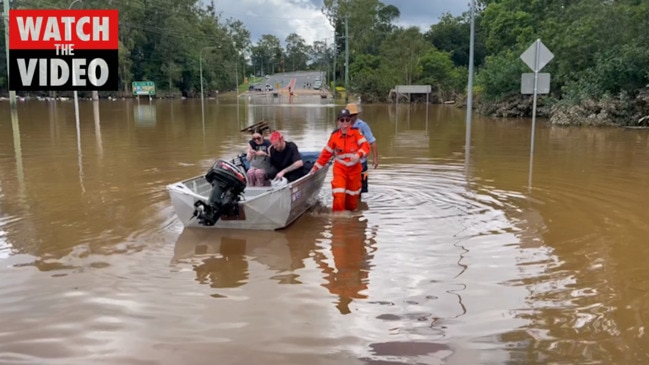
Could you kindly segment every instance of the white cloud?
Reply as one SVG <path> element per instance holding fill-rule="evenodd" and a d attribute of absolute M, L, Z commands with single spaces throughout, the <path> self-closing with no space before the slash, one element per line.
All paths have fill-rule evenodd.
<path fill-rule="evenodd" d="M 263 34 L 272 34 L 279 38 L 283 45 L 288 34 L 296 33 L 306 40 L 306 44 L 311 44 L 315 41 L 322 41 L 326 40 L 330 43 L 333 38 L 333 29 L 319 7 L 315 6 L 308 0 L 216 0 L 216 7 L 224 18 L 234 18 L 242 21 L 251 33 L 252 42 L 256 43 Z"/>
<path fill-rule="evenodd" d="M 400 11 L 401 15 L 396 23 L 400 26 L 405 27 L 415 26 L 419 27 L 422 32 L 428 31 L 431 25 L 437 23 L 443 14 L 450 13 L 455 16 L 459 16 L 464 12 L 469 10 L 469 4 L 470 0 L 382 0 L 383 4 L 396 6 Z"/>
<path fill-rule="evenodd" d="M 321 10 L 322 0 L 215 0 L 216 8 L 224 18 L 234 18 L 242 21 L 251 33 L 252 42 L 256 43 L 263 34 L 272 34 L 279 38 L 282 43 L 290 33 L 296 33 L 306 40 L 306 44 L 311 44 L 315 41 L 325 41 L 331 43 L 333 39 L 333 29 Z M 448 12 L 456 16 L 469 9 L 469 0 L 382 0 L 383 4 L 396 6 L 402 14 L 396 24 L 403 27 L 418 26 L 422 32 L 426 32 L 432 24 L 437 23 L 441 15 Z"/>

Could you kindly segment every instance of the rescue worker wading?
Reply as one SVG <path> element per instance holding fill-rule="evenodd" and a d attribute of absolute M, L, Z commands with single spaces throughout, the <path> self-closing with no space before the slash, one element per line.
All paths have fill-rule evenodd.
<path fill-rule="evenodd" d="M 362 185 L 361 176 L 362 167 L 360 159 L 368 155 L 370 146 L 360 130 L 351 126 L 351 115 L 348 109 L 342 109 L 337 118 L 338 128 L 333 131 L 326 146 L 325 146 L 310 173 L 313 173 L 324 166 L 334 156 L 332 188 L 333 198 L 333 211 L 354 210 L 357 208 L 358 200 Z"/>

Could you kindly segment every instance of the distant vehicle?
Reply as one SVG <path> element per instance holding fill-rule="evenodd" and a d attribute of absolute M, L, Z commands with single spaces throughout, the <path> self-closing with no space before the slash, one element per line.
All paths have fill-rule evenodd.
<path fill-rule="evenodd" d="M 316 81 L 315 81 L 313 85 L 313 89 L 318 90 L 321 88 L 322 84 L 323 83 L 319 80 L 318 80 Z"/>

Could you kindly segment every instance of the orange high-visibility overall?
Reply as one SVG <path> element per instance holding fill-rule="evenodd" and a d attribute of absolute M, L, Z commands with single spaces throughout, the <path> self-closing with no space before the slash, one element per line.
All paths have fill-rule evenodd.
<path fill-rule="evenodd" d="M 358 128 L 349 127 L 347 133 L 343 134 L 341 130 L 337 129 L 332 133 L 328 142 L 322 151 L 317 161 L 314 166 L 316 170 L 323 167 L 334 156 L 332 188 L 333 198 L 333 211 L 354 210 L 357 208 L 358 198 L 362 185 L 361 175 L 362 167 L 360 159 L 355 162 L 351 162 L 351 158 L 355 153 L 360 157 L 367 156 L 370 147 L 366 139 Z"/>

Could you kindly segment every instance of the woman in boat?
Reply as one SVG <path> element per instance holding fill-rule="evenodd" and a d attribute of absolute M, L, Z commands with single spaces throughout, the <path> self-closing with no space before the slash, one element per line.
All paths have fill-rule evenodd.
<path fill-rule="evenodd" d="M 270 186 L 270 177 L 274 176 L 272 166 L 270 162 L 269 151 L 271 144 L 269 140 L 264 138 L 260 130 L 255 130 L 252 135 L 252 138 L 249 142 L 247 157 L 248 161 L 250 161 L 250 167 L 247 172 L 248 182 L 249 186 Z"/>
<path fill-rule="evenodd" d="M 342 109 L 337 118 L 338 128 L 333 131 L 326 145 L 322 151 L 317 161 L 309 173 L 313 173 L 324 166 L 332 157 L 334 158 L 332 187 L 333 199 L 333 211 L 353 210 L 357 209 L 358 199 L 362 186 L 361 174 L 362 168 L 360 159 L 368 155 L 370 147 L 365 137 L 359 129 L 351 126 L 352 118 L 350 111 L 347 109 Z"/>

